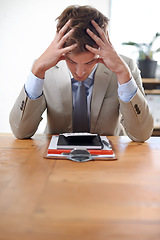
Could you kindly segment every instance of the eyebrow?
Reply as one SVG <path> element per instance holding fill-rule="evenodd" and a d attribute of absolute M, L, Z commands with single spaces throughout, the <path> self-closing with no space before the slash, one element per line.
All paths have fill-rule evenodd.
<path fill-rule="evenodd" d="M 94 59 L 88 62 L 87 62 L 83 64 L 88 64 L 93 62 L 97 59 L 95 57 Z M 77 64 L 77 63 L 73 61 L 73 60 L 68 57 L 66 58 L 71 61 L 72 61 L 72 62 Z"/>

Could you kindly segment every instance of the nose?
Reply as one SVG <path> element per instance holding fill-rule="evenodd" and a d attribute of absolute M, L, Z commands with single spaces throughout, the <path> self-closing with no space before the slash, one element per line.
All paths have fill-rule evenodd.
<path fill-rule="evenodd" d="M 85 71 L 85 70 L 83 66 L 77 65 L 76 70 L 76 74 L 78 77 L 82 77 L 84 75 Z"/>

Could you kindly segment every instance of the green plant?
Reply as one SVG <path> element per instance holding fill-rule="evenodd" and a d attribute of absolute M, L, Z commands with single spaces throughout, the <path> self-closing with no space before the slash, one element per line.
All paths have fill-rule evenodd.
<path fill-rule="evenodd" d="M 154 43 L 156 39 L 160 36 L 160 33 L 157 32 L 150 43 L 146 44 L 148 43 L 142 43 L 130 42 L 132 41 L 128 42 L 123 42 L 122 45 L 127 45 L 134 46 L 138 48 L 139 55 L 138 59 L 141 60 L 150 59 L 148 60 L 153 60 L 153 54 L 157 52 L 160 52 L 160 48 L 156 49 L 157 50 L 152 50 L 153 43 Z"/>

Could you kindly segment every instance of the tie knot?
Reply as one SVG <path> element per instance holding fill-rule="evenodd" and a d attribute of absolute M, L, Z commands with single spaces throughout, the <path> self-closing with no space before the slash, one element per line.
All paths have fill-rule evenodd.
<path fill-rule="evenodd" d="M 83 81 L 76 81 L 73 77 L 71 81 L 72 81 L 72 90 L 75 91 L 76 91 L 78 87 L 80 87 L 84 86 L 86 90 L 88 96 L 89 87 L 90 88 L 93 84 L 93 80 L 89 78 L 87 80 Z"/>

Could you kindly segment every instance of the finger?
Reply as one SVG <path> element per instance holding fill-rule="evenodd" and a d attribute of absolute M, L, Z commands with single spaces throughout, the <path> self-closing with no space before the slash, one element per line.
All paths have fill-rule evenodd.
<path fill-rule="evenodd" d="M 105 33 L 100 27 L 94 20 L 91 20 L 91 22 L 94 27 L 98 33 L 99 33 L 100 37 L 105 44 L 106 42 L 106 37 Z"/>
<path fill-rule="evenodd" d="M 100 50 L 92 47 L 88 45 L 85 45 L 86 48 L 91 52 L 96 55 L 100 55 Z"/>
<path fill-rule="evenodd" d="M 112 44 L 110 40 L 108 30 L 106 35 L 107 37 L 108 42 L 112 47 Z"/>
<path fill-rule="evenodd" d="M 71 51 L 77 47 L 77 46 L 76 42 L 75 44 L 73 44 L 67 47 L 63 48 L 60 50 L 62 54 L 65 54 Z"/>
<path fill-rule="evenodd" d="M 101 63 L 104 64 L 104 62 L 102 58 L 98 58 L 97 61 L 97 63 Z"/>
<path fill-rule="evenodd" d="M 69 19 L 64 26 L 60 29 L 59 33 L 60 35 L 64 35 L 67 30 L 69 27 L 71 23 L 71 19 Z"/>
<path fill-rule="evenodd" d="M 89 29 L 87 29 L 87 32 L 90 37 L 96 42 L 99 47 L 103 47 L 104 45 L 103 41 Z"/>
<path fill-rule="evenodd" d="M 62 37 L 59 41 L 59 47 L 62 47 L 68 38 L 69 37 L 71 36 L 74 31 L 74 29 L 71 29 L 68 33 L 63 36 Z"/>
<path fill-rule="evenodd" d="M 71 19 L 69 19 L 65 25 L 61 28 L 59 32 L 57 32 L 56 37 L 58 42 L 60 39 L 61 39 L 66 32 L 69 27 L 71 23 Z"/>

